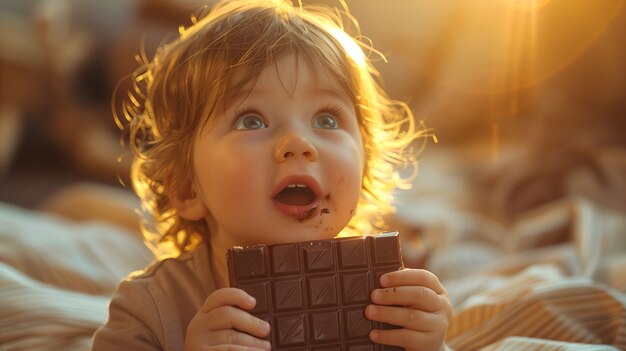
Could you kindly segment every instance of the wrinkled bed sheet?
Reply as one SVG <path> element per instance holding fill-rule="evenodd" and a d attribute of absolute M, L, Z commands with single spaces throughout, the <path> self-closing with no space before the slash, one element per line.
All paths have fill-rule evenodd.
<path fill-rule="evenodd" d="M 445 284 L 456 309 L 449 330 L 447 344 L 457 350 L 626 350 L 626 217 L 623 212 L 603 207 L 585 198 L 569 198 L 538 208 L 507 226 L 443 202 L 425 200 L 408 202 L 405 198 L 397 217 L 403 240 L 403 249 L 408 265 L 419 261 L 420 254 L 428 255 L 423 266 L 435 272 Z M 108 298 L 120 280 L 130 272 L 144 267 L 154 258 L 137 235 L 103 222 L 74 223 L 64 219 L 0 203 L 0 350 L 89 350 L 91 334 L 106 320 Z"/>
<path fill-rule="evenodd" d="M 447 288 L 455 307 L 455 313 L 449 329 L 447 341 L 449 346 L 458 350 L 595 350 L 626 349 L 626 217 L 623 213 L 606 209 L 581 198 L 550 204 L 525 216 L 508 227 L 489 222 L 477 215 L 457 212 L 452 207 L 440 212 L 440 218 L 430 209 L 431 215 L 428 220 L 417 220 L 421 226 L 420 249 L 428 253 L 428 268 L 437 274 Z"/>

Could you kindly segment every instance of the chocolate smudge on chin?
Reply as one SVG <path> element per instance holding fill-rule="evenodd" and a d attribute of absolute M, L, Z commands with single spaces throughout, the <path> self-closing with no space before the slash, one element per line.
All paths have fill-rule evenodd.
<path fill-rule="evenodd" d="M 327 208 L 323 208 L 322 210 L 321 208 L 320 216 L 324 214 L 329 214 L 331 211 Z"/>

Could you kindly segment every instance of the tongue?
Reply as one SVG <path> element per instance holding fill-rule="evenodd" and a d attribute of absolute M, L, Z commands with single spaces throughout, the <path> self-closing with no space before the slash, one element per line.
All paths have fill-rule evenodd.
<path fill-rule="evenodd" d="M 294 205 L 298 206 L 307 205 L 311 203 L 315 200 L 315 196 L 312 191 L 308 188 L 286 188 L 282 191 L 276 195 L 275 200 L 288 205 Z"/>

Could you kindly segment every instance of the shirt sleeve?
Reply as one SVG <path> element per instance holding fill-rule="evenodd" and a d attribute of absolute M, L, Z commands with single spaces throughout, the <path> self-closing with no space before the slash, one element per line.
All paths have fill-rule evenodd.
<path fill-rule="evenodd" d="M 129 350 L 138 351 L 149 351 L 164 350 L 162 344 L 163 329 L 158 307 L 153 296 L 142 282 L 140 278 L 136 280 L 126 280 L 122 282 L 114 294 L 109 306 L 109 315 L 107 323 L 96 331 L 93 338 L 92 351 L 116 350 L 121 351 Z"/>

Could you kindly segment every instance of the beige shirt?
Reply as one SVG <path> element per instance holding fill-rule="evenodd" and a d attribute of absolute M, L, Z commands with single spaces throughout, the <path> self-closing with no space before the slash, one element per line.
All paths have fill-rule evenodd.
<path fill-rule="evenodd" d="M 123 281 L 114 294 L 109 306 L 109 317 L 107 323 L 96 331 L 94 337 L 92 350 L 118 350 L 149 351 L 156 350 L 179 351 L 184 350 L 185 333 L 188 325 L 205 300 L 216 288 L 209 264 L 208 247 L 200 244 L 196 249 L 177 258 L 169 258 L 155 263 L 138 275 L 131 276 Z"/>

